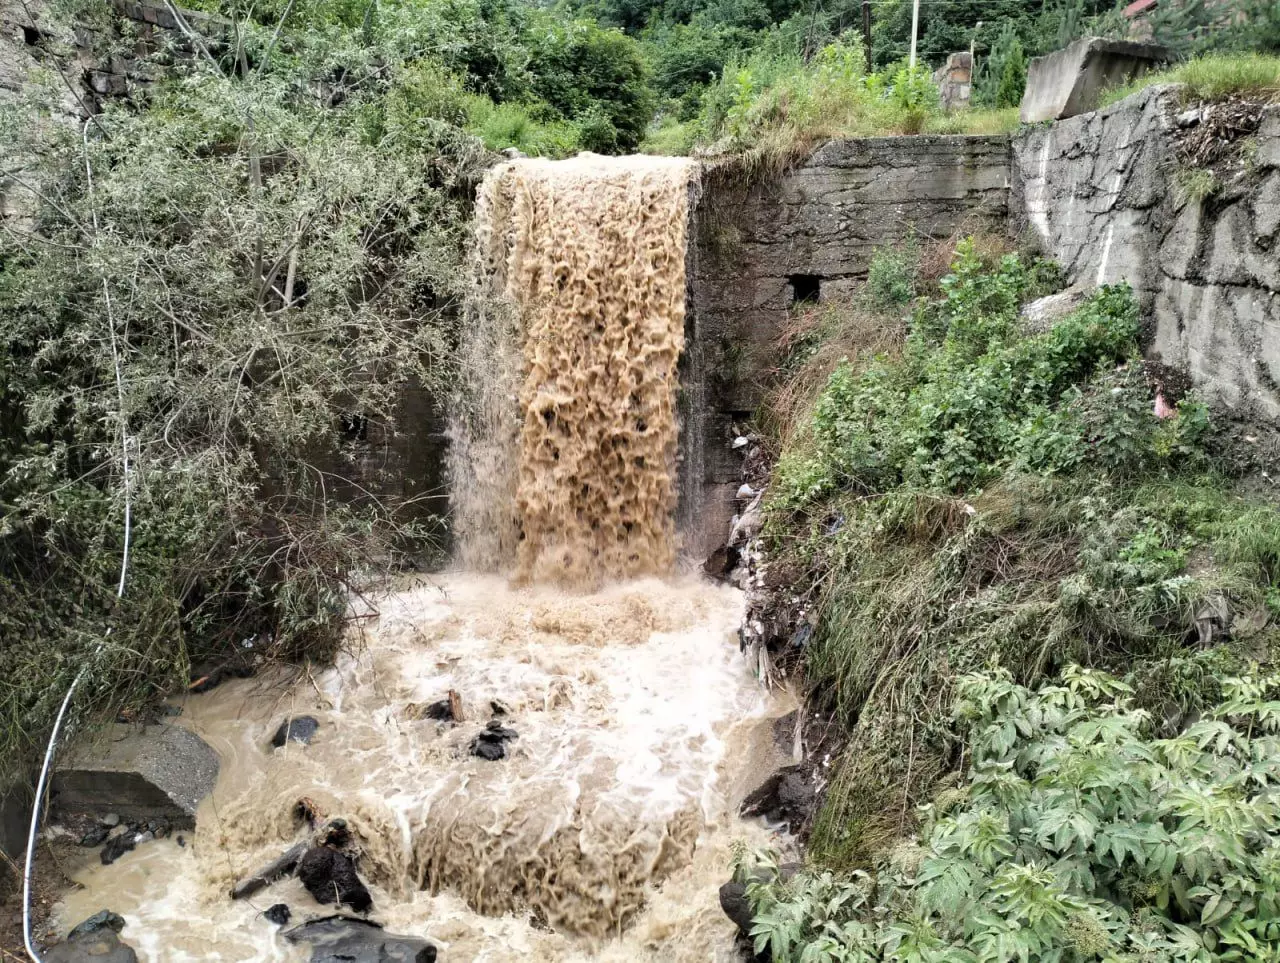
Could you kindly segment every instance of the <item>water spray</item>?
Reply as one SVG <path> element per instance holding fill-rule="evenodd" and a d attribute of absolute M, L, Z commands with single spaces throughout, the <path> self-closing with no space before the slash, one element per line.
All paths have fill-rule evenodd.
<path fill-rule="evenodd" d="M 81 667 L 65 693 L 48 740 L 33 802 L 23 871 L 23 936 L 25 950 L 33 963 L 44 963 L 34 942 L 32 912 L 35 851 L 39 831 L 41 806 L 51 772 L 58 739 L 75 692 L 91 664 L 91 659 Z M 117 340 L 109 285 L 104 275 L 102 283 L 117 394 L 120 423 L 120 439 L 124 492 L 124 526 L 120 573 L 116 590 L 117 600 L 124 596 L 128 569 L 131 537 L 131 496 L 129 442 L 125 415 L 122 361 Z M 87 133 L 91 118 L 86 120 L 82 134 L 88 192 L 95 240 L 98 228 L 96 209 L 93 205 L 93 175 L 88 153 Z M 111 633 L 110 626 L 103 639 L 94 650 L 94 658 L 101 653 Z"/>

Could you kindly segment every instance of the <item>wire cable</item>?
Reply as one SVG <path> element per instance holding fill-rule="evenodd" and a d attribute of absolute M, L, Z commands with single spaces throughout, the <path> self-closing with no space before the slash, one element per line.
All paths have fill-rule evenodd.
<path fill-rule="evenodd" d="M 55 719 L 46 748 L 33 802 L 23 871 L 23 936 L 25 950 L 33 963 L 43 963 L 34 941 L 32 913 L 35 851 L 40 824 L 40 812 L 50 774 L 59 736 L 75 692 L 92 664 L 90 659 L 81 667 L 68 688 Z M 116 590 L 116 599 L 124 597 L 129 563 L 132 522 L 132 506 L 129 441 L 124 403 L 124 386 L 121 354 L 118 344 L 109 284 L 104 275 L 102 285 L 116 386 L 120 431 L 121 461 L 123 473 L 124 510 L 123 541 L 120 574 Z M 93 178 L 88 149 L 88 128 L 90 121 L 86 119 L 82 135 L 88 192 L 95 242 L 97 238 L 98 221 L 93 199 Z M 101 653 L 112 631 L 110 626 L 94 652 L 94 658 Z"/>

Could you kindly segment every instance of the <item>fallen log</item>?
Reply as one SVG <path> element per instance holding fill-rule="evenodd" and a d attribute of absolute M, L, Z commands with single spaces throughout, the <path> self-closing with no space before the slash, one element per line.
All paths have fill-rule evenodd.
<path fill-rule="evenodd" d="M 280 879 L 295 872 L 300 861 L 311 845 L 305 841 L 298 843 L 291 847 L 275 860 L 261 868 L 253 874 L 237 882 L 231 891 L 231 899 L 236 900 L 246 898 L 264 889 Z"/>

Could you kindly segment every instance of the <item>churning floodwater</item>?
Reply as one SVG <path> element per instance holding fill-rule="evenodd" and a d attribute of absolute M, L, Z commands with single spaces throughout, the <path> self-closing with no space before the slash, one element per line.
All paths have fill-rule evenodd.
<path fill-rule="evenodd" d="M 290 878 L 248 900 L 231 901 L 230 887 L 306 835 L 297 804 L 348 821 L 375 904 L 370 917 L 396 933 L 429 938 L 447 961 L 711 961 L 732 959 L 732 927 L 716 903 L 735 839 L 761 843 L 766 830 L 736 818 L 736 803 L 778 764 L 771 722 L 791 707 L 759 686 L 737 649 L 743 601 L 737 590 L 675 575 L 676 367 L 683 341 L 686 225 L 693 170 L 685 160 L 587 157 L 565 162 L 518 161 L 495 168 L 481 189 L 477 214 L 478 297 L 467 345 L 452 464 L 464 572 L 400 587 L 371 598 L 346 653 L 326 671 L 277 671 L 188 697 L 178 721 L 208 740 L 222 758 L 220 777 L 184 847 L 170 839 L 144 844 L 112 865 L 87 869 L 58 911 L 65 926 L 107 907 L 126 917 L 125 937 L 146 961 L 304 961 L 310 950 L 287 944 L 261 911 L 286 902 L 297 920 L 331 914 Z M 498 761 L 471 755 L 471 742 L 494 716 L 518 734 Z M 304 713 L 322 722 L 313 742 L 271 749 L 271 735 L 284 718 Z M 463 721 L 435 721 L 422 710 L 452 692 L 461 700 Z"/>

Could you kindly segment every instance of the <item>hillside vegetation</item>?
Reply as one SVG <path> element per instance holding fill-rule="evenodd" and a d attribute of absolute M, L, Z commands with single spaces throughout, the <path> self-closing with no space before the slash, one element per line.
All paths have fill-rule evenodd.
<path fill-rule="evenodd" d="M 1057 282 L 1052 265 L 969 239 L 957 245 L 948 271 L 933 281 L 914 245 L 877 254 L 865 290 L 853 301 L 798 320 L 769 422 L 781 450 L 766 502 L 765 539 L 776 565 L 816 613 L 814 632 L 800 659 L 813 700 L 831 712 L 847 734 L 807 848 L 814 869 L 783 885 L 762 881 L 754 857 L 743 857 L 743 879 L 752 877 L 758 937 L 781 960 L 1257 960 L 1278 958 L 1280 935 L 1272 923 L 1280 826 L 1273 811 L 1277 681 L 1269 669 L 1280 634 L 1280 518 L 1268 492 L 1252 493 L 1250 443 L 1229 442 L 1194 395 L 1177 396 L 1175 378 L 1139 358 L 1137 308 L 1127 287 L 1102 288 L 1070 315 L 1045 328 L 1030 329 L 1019 308 Z"/>

